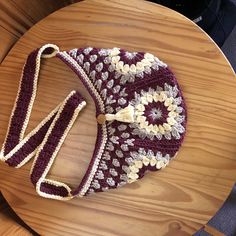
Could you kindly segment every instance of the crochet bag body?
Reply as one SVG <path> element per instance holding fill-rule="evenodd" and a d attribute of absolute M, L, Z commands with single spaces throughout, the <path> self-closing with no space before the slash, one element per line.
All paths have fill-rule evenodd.
<path fill-rule="evenodd" d="M 167 166 L 169 162 L 177 153 L 183 141 L 186 128 L 186 108 L 180 88 L 174 75 L 166 64 L 150 53 L 138 52 L 129 52 L 119 48 L 107 49 L 87 48 L 73 49 L 69 51 L 59 51 L 58 47 L 52 44 L 47 44 L 31 53 L 28 57 L 24 67 L 15 104 L 11 116 L 7 133 L 0 155 L 1 160 L 12 166 L 19 168 L 34 157 L 31 173 L 31 180 L 35 187 L 38 194 L 44 197 L 61 200 L 67 200 L 77 196 L 81 197 L 91 193 L 105 191 L 119 187 L 142 178 L 147 171 L 157 171 Z M 66 136 L 76 120 L 79 113 L 87 104 L 78 91 L 72 91 L 61 104 L 56 107 L 37 127 L 28 134 L 24 135 L 29 119 L 36 93 L 41 58 L 49 58 L 54 56 L 58 57 L 77 74 L 92 97 L 96 106 L 97 126 L 97 139 L 92 158 L 85 175 L 77 188 L 72 190 L 67 184 L 49 179 L 47 175 Z"/>

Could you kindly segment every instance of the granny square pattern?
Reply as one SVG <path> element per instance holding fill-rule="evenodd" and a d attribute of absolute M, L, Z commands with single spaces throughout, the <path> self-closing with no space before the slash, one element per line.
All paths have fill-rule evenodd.
<path fill-rule="evenodd" d="M 90 193 L 107 191 L 141 179 L 147 171 L 158 171 L 166 167 L 174 156 L 175 157 L 183 141 L 186 130 L 186 123 L 187 119 L 186 108 L 183 96 L 174 74 L 166 64 L 150 53 L 142 52 L 130 52 L 119 48 L 107 49 L 90 47 L 74 49 L 67 51 L 59 51 L 58 47 L 52 44 L 48 44 L 31 53 L 26 64 L 22 78 L 15 107 L 12 114 L 6 139 L 1 152 L 1 159 L 12 166 L 20 167 L 35 155 L 35 159 L 31 173 L 31 181 L 36 186 L 36 190 L 41 196 L 61 200 L 67 200 L 77 196 L 82 197 Z M 81 109 L 87 104 L 78 91 L 74 91 L 53 111 L 45 119 L 34 131 L 25 138 L 23 131 L 27 125 L 36 92 L 38 74 L 41 57 L 48 57 L 57 56 L 76 73 L 92 97 L 96 106 L 97 126 L 97 139 L 92 158 L 86 173 L 78 187 L 73 190 L 66 184 L 47 179 L 46 176 L 55 158 L 58 151 Z M 19 104 L 26 104 L 24 109 L 26 113 L 18 123 L 23 125 L 16 131 L 11 131 L 14 124 L 14 114 Z M 31 79 L 30 84 L 25 77 L 24 74 L 28 74 Z M 26 86 L 22 89 L 22 84 L 28 84 L 32 85 L 32 89 Z M 60 132 L 54 126 L 60 127 Z M 30 142 L 33 136 L 35 142 Z M 13 138 L 16 133 L 18 138 Z M 22 93 L 24 98 L 19 97 Z M 27 91 L 28 96 L 24 95 Z"/>

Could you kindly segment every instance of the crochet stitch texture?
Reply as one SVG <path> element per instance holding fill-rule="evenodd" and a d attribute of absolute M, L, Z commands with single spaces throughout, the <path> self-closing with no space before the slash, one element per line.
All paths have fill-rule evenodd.
<path fill-rule="evenodd" d="M 175 156 L 183 141 L 186 128 L 186 106 L 180 88 L 174 75 L 166 64 L 150 53 L 138 52 L 130 52 L 117 48 L 110 49 L 86 48 L 75 49 L 60 52 L 57 46 L 48 44 L 30 54 L 25 65 L 16 103 L 13 109 L 8 131 L 0 157 L 11 166 L 20 167 L 35 156 L 34 162 L 31 173 L 31 180 L 39 194 L 44 197 L 62 200 L 67 200 L 77 196 L 83 196 L 95 192 L 105 191 L 131 183 L 143 177 L 146 171 L 156 171 L 166 167 L 171 159 Z M 97 139 L 92 158 L 88 168 L 78 188 L 71 190 L 67 184 L 47 179 L 46 176 L 67 134 L 75 121 L 80 110 L 85 106 L 85 102 L 79 92 L 73 92 L 28 135 L 24 138 L 24 132 L 26 128 L 36 93 L 39 70 L 40 58 L 56 56 L 68 65 L 79 77 L 95 102 L 98 122 L 97 129 Z"/>

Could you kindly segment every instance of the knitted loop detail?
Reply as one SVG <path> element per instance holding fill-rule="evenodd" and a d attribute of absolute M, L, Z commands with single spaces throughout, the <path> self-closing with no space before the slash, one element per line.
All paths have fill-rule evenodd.
<path fill-rule="evenodd" d="M 56 56 L 56 55 L 59 51 L 59 47 L 57 45 L 51 44 L 47 44 L 43 46 L 43 48 L 42 46 L 40 50 L 44 51 L 43 52 L 41 56 L 43 58 L 51 58 L 55 56 Z"/>
<path fill-rule="evenodd" d="M 23 69 L 23 71 L 15 103 L 12 112 L 5 140 L 0 153 L 0 159 L 5 162 L 10 166 L 18 168 L 22 166 L 26 163 L 33 157 L 35 157 L 31 172 L 31 181 L 34 185 L 38 194 L 44 197 L 49 198 L 63 200 L 67 200 L 73 197 L 70 187 L 63 183 L 56 181 L 47 179 L 46 177 L 54 161 L 56 156 L 68 133 L 82 108 L 86 105 L 86 103 L 81 95 L 76 91 L 72 91 L 63 102 L 58 105 L 46 118 L 41 121 L 39 125 L 24 137 L 25 130 L 26 130 L 36 95 L 38 78 L 40 66 L 41 58 L 49 58 L 55 56 L 59 49 L 56 45 L 51 44 L 47 44 L 31 53 L 28 57 Z"/>
<path fill-rule="evenodd" d="M 176 155 L 183 141 L 186 130 L 187 116 L 185 102 L 179 85 L 175 76 L 168 66 L 155 56 L 147 52 L 131 52 L 118 48 L 109 49 L 88 47 L 72 49 L 68 51 L 60 51 L 56 45 L 48 44 L 30 53 L 24 67 L 21 81 L 15 105 L 13 109 L 6 138 L 0 155 L 1 159 L 11 166 L 19 168 L 35 156 L 31 172 L 31 180 L 40 196 L 61 200 L 67 200 L 77 196 L 82 197 L 97 192 L 102 192 L 135 182 L 140 179 L 149 171 L 159 171 L 166 167 Z M 58 105 L 36 128 L 27 135 L 24 135 L 31 112 L 36 93 L 41 57 L 49 58 L 54 56 L 58 57 L 76 73 L 93 99 L 96 107 L 97 127 L 97 138 L 92 157 L 82 181 L 76 189 L 72 190 L 67 184 L 47 178 L 48 173 L 62 144 L 80 111 L 85 105 L 85 101 L 76 91 L 72 91 L 63 102 Z"/>
<path fill-rule="evenodd" d="M 182 143 L 186 129 L 187 114 L 184 99 L 179 85 L 175 76 L 168 66 L 155 56 L 147 52 L 130 52 L 123 49 L 117 48 L 112 49 L 87 47 L 88 48 L 76 48 L 66 51 L 61 51 L 56 55 L 76 73 L 90 94 L 94 101 L 96 108 L 96 115 L 98 124 L 97 129 L 97 138 L 93 154 L 87 170 L 78 188 L 72 193 L 82 197 L 91 194 L 106 191 L 117 188 L 136 181 L 140 179 L 149 171 L 159 171 L 166 167 L 176 155 Z"/>

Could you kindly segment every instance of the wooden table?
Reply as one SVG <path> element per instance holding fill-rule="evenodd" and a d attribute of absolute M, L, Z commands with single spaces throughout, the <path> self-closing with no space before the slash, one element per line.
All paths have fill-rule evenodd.
<path fill-rule="evenodd" d="M 0 226 L 1 224 L 0 231 L 0 235 L 3 236 L 15 235 L 22 236 L 28 236 L 32 235 L 31 233 L 18 223 L 22 223 L 23 222 L 18 222 L 18 217 L 16 217 L 13 210 L 11 209 L 3 198 L 1 194 L 0 195 Z"/>
<path fill-rule="evenodd" d="M 32 235 L 25 229 L 19 225 L 19 224 L 9 217 L 5 215 L 0 213 L 0 222 L 1 226 L 0 231 L 0 235 L 3 236 L 15 235 L 20 236 L 28 236 Z"/>
<path fill-rule="evenodd" d="M 147 51 L 156 55 L 170 66 L 176 75 L 185 95 L 188 109 L 188 117 L 187 136 L 177 158 L 164 170 L 157 173 L 150 173 L 142 180 L 117 190 L 67 202 L 62 202 L 44 199 L 36 195 L 35 191 L 29 180 L 29 172 L 32 162 L 19 169 L 7 167 L 4 163 L 0 163 L 0 187 L 5 197 L 16 212 L 31 227 L 42 235 L 70 235 L 123 236 L 190 235 L 208 221 L 224 201 L 236 179 L 236 80 L 232 69 L 222 53 L 209 37 L 189 20 L 173 11 L 152 3 L 134 0 L 126 1 L 115 0 L 109 1 L 92 0 L 78 3 L 57 11 L 40 22 L 27 32 L 12 49 L 2 64 L 0 71 L 0 142 L 2 143 L 15 97 L 22 67 L 28 53 L 35 48 L 47 42 L 58 44 L 62 50 L 88 46 L 109 48 L 114 46 L 136 51 Z M 94 104 L 75 74 L 57 58 L 45 60 L 41 71 L 39 89 L 28 131 L 35 127 L 44 116 L 73 89 L 79 89 L 88 101 L 88 105 L 75 124 L 58 156 L 50 175 L 52 178 L 66 182 L 73 186 L 78 185 L 87 167 L 93 151 L 96 133 L 96 126 Z"/>
<path fill-rule="evenodd" d="M 59 1 L 45 0 L 36 1 L 26 0 L 19 0 L 15 1 L 0 1 L 0 30 L 1 34 L 0 41 L 0 64 L 5 57 L 8 53 L 11 48 L 23 34 L 37 22 L 58 9 L 59 9 L 79 0 L 63 0 Z"/>

